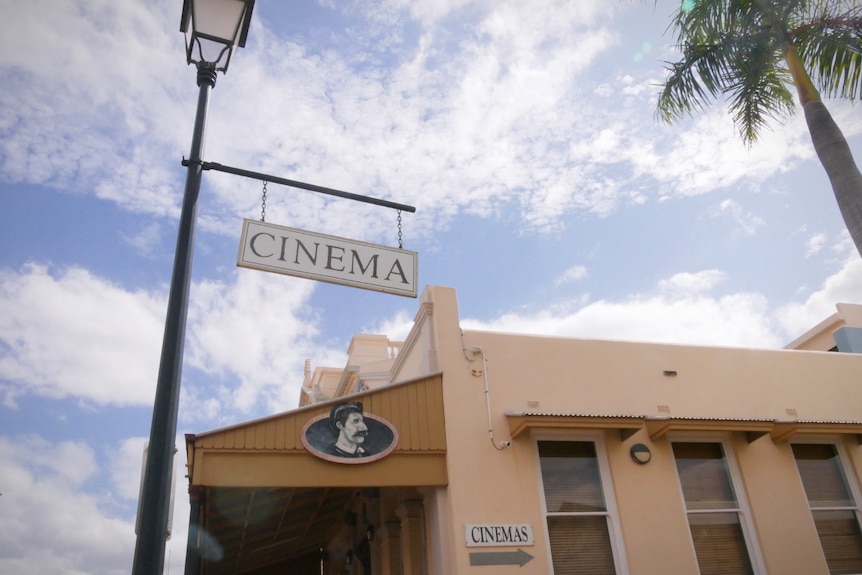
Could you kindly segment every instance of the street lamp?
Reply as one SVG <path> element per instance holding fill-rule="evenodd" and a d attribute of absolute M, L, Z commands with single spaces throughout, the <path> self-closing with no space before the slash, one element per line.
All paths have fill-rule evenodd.
<path fill-rule="evenodd" d="M 195 216 L 201 183 L 203 146 L 209 94 L 215 84 L 217 71 L 226 72 L 234 49 L 245 45 L 255 0 L 184 0 L 180 30 L 186 33 L 186 56 L 188 63 L 196 65 L 199 94 L 176 247 L 148 450 L 139 505 L 139 527 L 132 574 L 137 575 L 160 575 L 163 571 L 170 501 L 181 372 L 192 262 Z"/>
<path fill-rule="evenodd" d="M 218 71 L 226 72 L 234 47 L 245 47 L 254 1 L 255 0 L 184 0 L 180 31 L 186 33 L 186 54 L 188 63 L 199 65 L 205 63 L 214 65 Z M 224 63 L 218 67 L 221 58 L 226 55 Z"/>

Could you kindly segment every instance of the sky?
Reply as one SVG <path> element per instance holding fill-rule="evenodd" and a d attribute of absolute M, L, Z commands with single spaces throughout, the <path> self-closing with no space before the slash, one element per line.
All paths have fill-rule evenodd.
<path fill-rule="evenodd" d="M 656 120 L 655 103 L 666 65 L 678 56 L 668 24 L 678 4 L 596 0 L 258 0 L 248 39 L 211 93 L 204 160 L 415 206 L 416 213 L 402 213 L 403 247 L 419 254 L 419 285 L 455 287 L 464 328 L 590 338 L 778 349 L 836 311 L 836 302 L 862 303 L 862 260 L 853 247 L 801 115 L 773 118 L 758 144 L 743 145 L 721 101 L 690 119 L 668 126 Z M 134 552 L 134 527 L 143 448 L 149 432 L 177 227 L 198 92 L 179 28 L 182 1 L 118 2 L 114 0 L 0 0 L 0 403 L 0 572 L 37 575 L 129 573 Z M 262 186 L 257 180 L 209 171 L 202 178 L 177 435 L 178 467 L 185 465 L 182 437 L 295 408 L 307 358 L 313 366 L 343 366 L 353 333 L 382 333 L 397 341 L 406 337 L 419 303 L 414 299 L 241 268 L 235 265 L 242 220 L 260 218 Z M 267 189 L 266 222 L 396 247 L 399 215 L 393 210 L 272 184 Z M 166 573 L 182 573 L 188 519 L 187 480 L 178 472 L 173 537 L 168 543 Z M 858 161 L 862 160 L 862 114 L 848 102 L 826 101 Z"/>

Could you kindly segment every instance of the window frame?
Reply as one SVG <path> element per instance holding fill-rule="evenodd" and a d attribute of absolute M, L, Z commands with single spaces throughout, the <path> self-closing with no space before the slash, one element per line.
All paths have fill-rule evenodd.
<path fill-rule="evenodd" d="M 862 480 L 857 473 L 845 445 L 843 437 L 832 435 L 811 435 L 807 436 L 797 436 L 788 442 L 796 471 L 796 475 L 808 510 L 812 528 L 816 532 L 818 545 L 821 549 L 823 559 L 828 563 L 814 516 L 814 511 L 835 510 L 852 510 L 862 533 Z M 855 506 L 813 507 L 806 490 L 798 466 L 798 460 L 792 450 L 793 444 L 808 445 L 832 445 L 836 450 L 840 467 L 850 495 L 853 499 Z"/>
<path fill-rule="evenodd" d="M 725 433 L 714 434 L 668 433 L 667 438 L 676 483 L 686 522 L 689 528 L 689 541 L 691 552 L 695 560 L 698 575 L 701 571 L 693 536 L 691 532 L 690 514 L 727 513 L 736 513 L 739 518 L 739 522 L 754 575 L 762 575 L 767 572 L 765 566 L 750 507 L 740 466 L 737 460 L 731 436 Z M 707 509 L 690 510 L 684 492 L 677 462 L 673 449 L 673 443 L 696 443 L 717 444 L 721 446 L 723 457 L 736 500 L 737 508 Z"/>
<path fill-rule="evenodd" d="M 545 494 L 544 480 L 541 467 L 541 458 L 539 452 L 539 442 L 589 442 L 594 444 L 599 474 L 606 510 L 602 512 L 584 512 L 554 513 L 553 516 L 604 516 L 607 523 L 608 533 L 616 575 L 630 575 L 626 557 L 614 486 L 603 431 L 580 431 L 562 430 L 558 431 L 534 430 L 531 434 L 537 484 L 546 554 L 550 575 L 554 575 L 554 567 L 548 523 L 549 514 Z"/>

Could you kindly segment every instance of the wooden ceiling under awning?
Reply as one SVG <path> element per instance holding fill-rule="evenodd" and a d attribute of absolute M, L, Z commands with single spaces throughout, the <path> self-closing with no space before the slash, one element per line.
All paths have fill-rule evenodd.
<path fill-rule="evenodd" d="M 203 559 L 201 573 L 206 575 L 249 574 L 262 575 L 269 572 L 306 572 L 298 563 L 309 562 L 316 565 L 319 573 L 320 550 L 341 529 L 347 508 L 354 495 L 354 490 L 344 488 L 224 488 L 206 488 L 204 496 L 202 534 Z"/>
<path fill-rule="evenodd" d="M 241 573 L 261 575 L 290 567 L 295 573 L 304 572 L 299 563 L 319 561 L 319 550 L 342 528 L 346 510 L 352 501 L 367 489 L 394 487 L 447 486 L 445 423 L 442 396 L 442 374 L 431 376 L 337 399 L 224 429 L 187 436 L 188 475 L 191 493 L 202 498 L 201 542 L 204 558 L 201 572 L 210 575 Z M 365 412 L 387 420 L 398 430 L 399 441 L 394 451 L 383 459 L 363 464 L 340 464 L 318 458 L 304 448 L 299 435 L 307 422 L 322 414 L 328 414 L 333 404 L 346 400 L 363 402 Z"/>

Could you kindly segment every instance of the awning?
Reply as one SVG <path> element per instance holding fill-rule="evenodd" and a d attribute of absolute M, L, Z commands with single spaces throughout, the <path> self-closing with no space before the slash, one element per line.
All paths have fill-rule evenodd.
<path fill-rule="evenodd" d="M 750 419 L 738 418 L 657 417 L 637 415 L 616 415 L 533 412 L 506 412 L 512 439 L 531 429 L 595 429 L 618 430 L 624 440 L 645 428 L 651 440 L 655 441 L 672 432 L 707 431 L 744 432 L 750 442 L 768 434 L 774 442 L 785 441 L 797 436 L 817 434 L 830 435 L 854 435 L 862 445 L 862 422 Z"/>
<path fill-rule="evenodd" d="M 211 575 L 234 573 L 305 572 L 319 562 L 320 549 L 343 527 L 346 509 L 354 499 L 378 488 L 438 486 L 447 486 L 446 443 L 442 395 L 442 374 L 435 375 L 333 400 L 223 429 L 187 436 L 188 473 L 191 496 L 200 500 L 200 540 L 204 558 L 201 573 Z M 384 458 L 361 464 L 345 464 L 326 460 L 307 451 L 300 436 L 307 423 L 330 412 L 332 405 L 346 401 L 363 403 L 365 413 L 387 421 L 397 430 L 398 441 L 394 449 Z"/>

